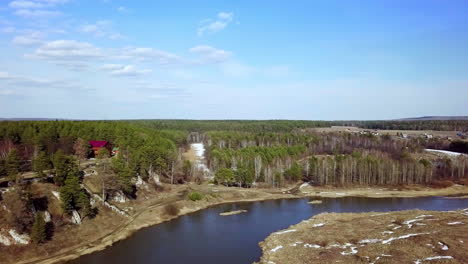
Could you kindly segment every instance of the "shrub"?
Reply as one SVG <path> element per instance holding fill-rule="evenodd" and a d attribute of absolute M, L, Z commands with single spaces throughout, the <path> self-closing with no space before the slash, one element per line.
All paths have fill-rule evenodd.
<path fill-rule="evenodd" d="M 188 198 L 192 201 L 197 201 L 202 199 L 203 197 L 203 195 L 201 193 L 197 192 L 193 191 L 195 192 L 192 192 L 188 194 Z"/>
<path fill-rule="evenodd" d="M 175 216 L 178 215 L 180 210 L 179 209 L 177 206 L 178 205 L 173 204 L 169 204 L 164 207 L 164 211 L 167 215 L 171 216 Z"/>
<path fill-rule="evenodd" d="M 436 188 L 446 188 L 450 187 L 455 184 L 451 181 L 447 180 L 442 180 L 444 181 L 435 181 L 431 182 L 431 187 Z"/>
<path fill-rule="evenodd" d="M 466 186 L 468 186 L 468 179 L 462 179 L 458 181 L 458 184 Z"/>

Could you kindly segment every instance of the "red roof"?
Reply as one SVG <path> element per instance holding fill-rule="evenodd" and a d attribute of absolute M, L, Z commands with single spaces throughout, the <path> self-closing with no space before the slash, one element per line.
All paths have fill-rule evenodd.
<path fill-rule="evenodd" d="M 95 147 L 97 148 L 104 147 L 109 143 L 106 141 L 89 141 L 89 145 L 90 143 L 91 147 L 95 148 Z"/>

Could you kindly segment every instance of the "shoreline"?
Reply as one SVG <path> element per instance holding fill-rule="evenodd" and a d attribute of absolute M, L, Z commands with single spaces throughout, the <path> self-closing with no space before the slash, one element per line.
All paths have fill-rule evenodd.
<path fill-rule="evenodd" d="M 468 259 L 467 248 L 468 234 L 466 234 L 466 216 L 468 216 L 468 208 L 456 210 L 442 211 L 421 210 L 417 209 L 386 212 L 375 211 L 358 213 L 321 213 L 281 230 L 272 233 L 259 243 L 262 253 L 260 260 L 254 264 L 289 263 L 321 263 L 325 256 L 329 264 L 335 262 L 348 263 L 375 263 L 380 259 L 387 257 L 383 263 L 422 263 L 426 260 L 441 258 L 449 258 L 455 261 L 449 263 L 465 263 Z"/>
<path fill-rule="evenodd" d="M 426 187 L 422 190 L 384 190 L 381 188 L 372 187 L 366 188 L 342 188 L 316 187 L 308 186 L 302 189 L 296 194 L 289 194 L 285 189 L 281 192 L 268 192 L 272 189 L 244 189 L 229 187 L 213 186 L 212 188 L 223 190 L 218 194 L 231 195 L 239 195 L 242 197 L 220 198 L 217 197 L 210 200 L 206 200 L 195 202 L 188 201 L 184 198 L 174 201 L 170 200 L 147 207 L 133 215 L 131 219 L 126 222 L 115 229 L 111 230 L 101 237 L 97 238 L 85 245 L 81 244 L 69 247 L 46 257 L 37 257 L 18 261 L 17 263 L 24 264 L 29 264 L 33 263 L 42 264 L 62 263 L 76 259 L 82 256 L 103 250 L 117 242 L 126 239 L 141 229 L 149 227 L 178 218 L 178 217 L 223 204 L 250 202 L 283 199 L 322 198 L 357 197 L 380 198 L 403 198 L 420 197 L 458 195 L 462 198 L 468 198 L 468 187 L 464 186 L 454 186 L 443 189 L 435 189 Z M 179 204 L 188 203 L 182 207 L 177 215 L 172 216 L 162 215 L 163 210 L 155 211 L 153 209 L 160 209 L 169 204 Z M 251 198 L 244 195 L 253 195 Z"/>

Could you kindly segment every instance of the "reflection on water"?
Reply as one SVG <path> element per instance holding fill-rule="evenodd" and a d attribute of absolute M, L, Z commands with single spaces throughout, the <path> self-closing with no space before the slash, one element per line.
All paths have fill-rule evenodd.
<path fill-rule="evenodd" d="M 258 243 L 263 240 L 271 233 L 288 227 L 321 212 L 354 212 L 389 211 L 411 209 L 436 210 L 451 210 L 468 207 L 468 199 L 447 199 L 439 197 L 407 198 L 373 198 L 345 197 L 343 198 L 323 198 L 323 204 L 307 205 L 308 199 L 289 199 L 244 203 L 228 204 L 217 206 L 201 211 L 139 231 L 131 237 L 114 245 L 106 250 L 82 257 L 69 263 L 81 263 L 85 264 L 102 263 L 122 264 L 157 263 L 231 263 L 235 264 L 244 263 L 252 263 L 260 258 L 261 252 Z M 229 216 L 219 216 L 220 212 L 247 209 L 247 213 Z"/>

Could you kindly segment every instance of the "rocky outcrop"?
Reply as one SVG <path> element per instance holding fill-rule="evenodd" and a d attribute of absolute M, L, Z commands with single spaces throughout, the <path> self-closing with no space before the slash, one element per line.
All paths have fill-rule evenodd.
<path fill-rule="evenodd" d="M 51 222 L 51 215 L 48 211 L 44 211 L 43 216 L 44 220 L 46 223 Z"/>
<path fill-rule="evenodd" d="M 51 192 L 54 196 L 55 197 L 59 200 L 60 200 L 60 193 L 56 191 L 51 191 Z"/>
<path fill-rule="evenodd" d="M 112 196 L 112 201 L 120 203 L 124 203 L 129 201 L 129 199 L 124 195 L 122 191 L 116 191 L 118 192 L 114 192 L 114 194 Z"/>
<path fill-rule="evenodd" d="M 95 206 L 97 202 L 99 202 L 103 204 L 106 207 L 119 214 L 127 217 L 129 216 L 128 213 L 120 209 L 113 205 L 112 205 L 106 201 L 103 200 L 101 196 L 98 195 L 93 193 L 84 185 L 82 185 L 83 189 L 88 192 L 91 197 L 90 201 L 90 205 Z"/>
<path fill-rule="evenodd" d="M 0 244 L 4 245 L 5 246 L 9 246 L 11 245 L 11 241 L 10 241 L 9 237 L 6 236 L 0 233 Z"/>
<path fill-rule="evenodd" d="M 82 220 L 79 214 L 76 210 L 73 210 L 72 213 L 72 217 L 71 219 L 72 223 L 79 225 L 81 224 L 81 220 Z"/>
<path fill-rule="evenodd" d="M 135 184 L 137 188 L 142 189 L 148 190 L 149 189 L 148 184 L 140 177 L 142 176 L 137 176 L 135 183 Z"/>
<path fill-rule="evenodd" d="M 30 239 L 29 235 L 25 234 L 18 234 L 16 230 L 12 229 L 8 231 L 10 235 L 13 239 L 16 245 L 17 244 L 22 244 L 24 245 L 29 244 L 30 240 Z"/>

